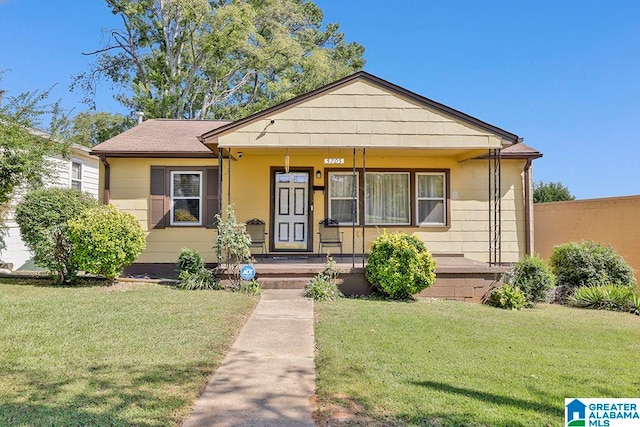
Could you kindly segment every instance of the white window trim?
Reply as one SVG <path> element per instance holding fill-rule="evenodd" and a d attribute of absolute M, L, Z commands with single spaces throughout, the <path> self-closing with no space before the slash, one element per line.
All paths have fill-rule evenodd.
<path fill-rule="evenodd" d="M 331 194 L 332 176 L 337 175 L 347 176 L 354 177 L 353 172 L 347 171 L 329 171 L 328 174 L 328 198 L 327 196 L 328 204 L 328 208 L 327 212 L 330 217 L 332 210 L 331 204 L 332 200 L 354 200 L 353 196 L 349 197 L 332 197 Z M 359 172 L 356 172 L 355 177 L 356 195 L 355 199 L 356 207 L 356 222 L 339 222 L 338 224 L 343 226 L 360 225 L 359 218 L 360 220 L 360 213 L 359 209 L 360 205 L 359 182 L 360 176 Z"/>
<path fill-rule="evenodd" d="M 447 217 L 448 212 L 447 199 L 447 174 L 444 172 L 416 172 L 415 177 L 415 195 L 416 199 L 415 208 L 415 216 L 417 224 L 420 227 L 439 227 L 446 226 L 448 218 Z M 419 201 L 442 201 L 444 210 L 443 215 L 444 222 L 417 222 L 420 218 L 419 213 Z M 424 175 L 433 176 L 443 176 L 443 197 L 419 197 L 419 176 L 426 176 Z"/>
<path fill-rule="evenodd" d="M 69 168 L 69 187 L 73 189 L 73 183 L 75 182 L 79 182 L 80 184 L 80 190 L 78 191 L 83 191 L 83 180 L 84 166 L 82 160 L 73 158 L 70 159 Z M 78 179 L 74 179 L 73 176 L 73 166 L 74 162 L 80 166 L 80 178 Z"/>
<path fill-rule="evenodd" d="M 411 214 L 411 173 L 403 171 L 395 171 L 391 172 L 387 171 L 373 171 L 369 172 L 366 172 L 364 182 L 365 187 L 364 191 L 365 199 L 365 225 L 378 226 L 410 226 L 412 221 Z M 407 211 L 409 214 L 408 222 L 399 223 L 371 222 L 366 221 L 367 216 L 366 189 L 367 182 L 366 175 L 405 175 L 407 178 L 407 195 L 408 209 Z"/>
<path fill-rule="evenodd" d="M 202 220 L 203 212 L 203 171 L 178 170 L 170 172 L 170 226 L 201 226 L 203 222 Z M 200 176 L 199 183 L 199 200 L 199 221 L 195 222 L 174 222 L 174 200 L 186 200 L 197 199 L 194 197 L 174 196 L 174 176 L 177 174 L 196 174 Z"/>

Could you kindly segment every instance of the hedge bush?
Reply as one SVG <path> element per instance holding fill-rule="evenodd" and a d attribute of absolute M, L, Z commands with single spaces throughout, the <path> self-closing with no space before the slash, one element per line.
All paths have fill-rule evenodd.
<path fill-rule="evenodd" d="M 78 270 L 78 266 L 73 254 L 73 246 L 69 239 L 67 222 L 89 208 L 99 205 L 89 194 L 68 188 L 43 188 L 28 192 L 16 207 L 16 221 L 20 229 L 22 239 L 33 254 L 33 260 L 36 265 L 46 268 L 54 275 L 57 283 L 69 283 L 75 280 Z"/>
<path fill-rule="evenodd" d="M 176 267 L 179 273 L 179 278 L 183 280 L 205 268 L 205 263 L 202 257 L 198 251 L 193 249 L 186 248 L 182 248 L 180 254 L 178 258 Z"/>
<path fill-rule="evenodd" d="M 145 234 L 138 221 L 133 215 L 120 211 L 112 205 L 103 205 L 83 211 L 76 219 L 69 220 L 70 239 L 74 247 L 74 255 L 80 269 L 90 273 L 103 275 L 109 279 L 113 279 L 119 275 L 124 265 L 131 264 L 146 247 Z"/>
<path fill-rule="evenodd" d="M 575 288 L 586 286 L 596 286 L 612 284 L 635 287 L 636 283 L 633 270 L 626 262 L 611 246 L 589 241 L 578 243 L 569 243 L 555 247 L 550 258 L 551 267 L 559 285 Z"/>
<path fill-rule="evenodd" d="M 550 290 L 555 286 L 555 277 L 550 268 L 544 260 L 538 256 L 528 256 L 523 259 L 514 265 L 511 280 L 511 284 L 518 287 L 523 293 L 528 303 L 533 304 L 546 301 Z"/>
<path fill-rule="evenodd" d="M 423 242 L 415 236 L 404 233 L 389 233 L 385 231 L 374 240 L 367 260 L 366 277 L 376 290 L 387 298 L 396 299 L 404 299 L 409 298 L 430 286 L 435 282 L 435 262 Z"/>

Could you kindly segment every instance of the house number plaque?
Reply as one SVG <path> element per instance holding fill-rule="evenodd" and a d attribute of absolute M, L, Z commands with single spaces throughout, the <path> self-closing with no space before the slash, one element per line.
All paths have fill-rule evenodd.
<path fill-rule="evenodd" d="M 343 164 L 344 164 L 344 158 L 325 158 L 324 160 L 324 164 L 328 165 Z"/>

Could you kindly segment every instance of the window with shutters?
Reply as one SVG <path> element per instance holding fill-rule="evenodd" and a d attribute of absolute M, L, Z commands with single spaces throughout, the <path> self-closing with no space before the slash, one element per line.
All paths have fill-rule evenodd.
<path fill-rule="evenodd" d="M 219 210 L 218 199 L 219 178 L 217 167 L 184 167 L 152 166 L 150 176 L 150 228 L 159 229 L 170 227 L 183 227 L 187 226 L 215 228 L 214 219 Z"/>

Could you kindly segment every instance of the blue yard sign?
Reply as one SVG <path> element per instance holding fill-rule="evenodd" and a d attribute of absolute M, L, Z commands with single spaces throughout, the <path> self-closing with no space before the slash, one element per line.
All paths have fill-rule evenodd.
<path fill-rule="evenodd" d="M 240 271 L 240 275 L 242 279 L 248 281 L 252 280 L 255 276 L 255 268 L 250 265 L 246 265 L 242 267 Z"/>

